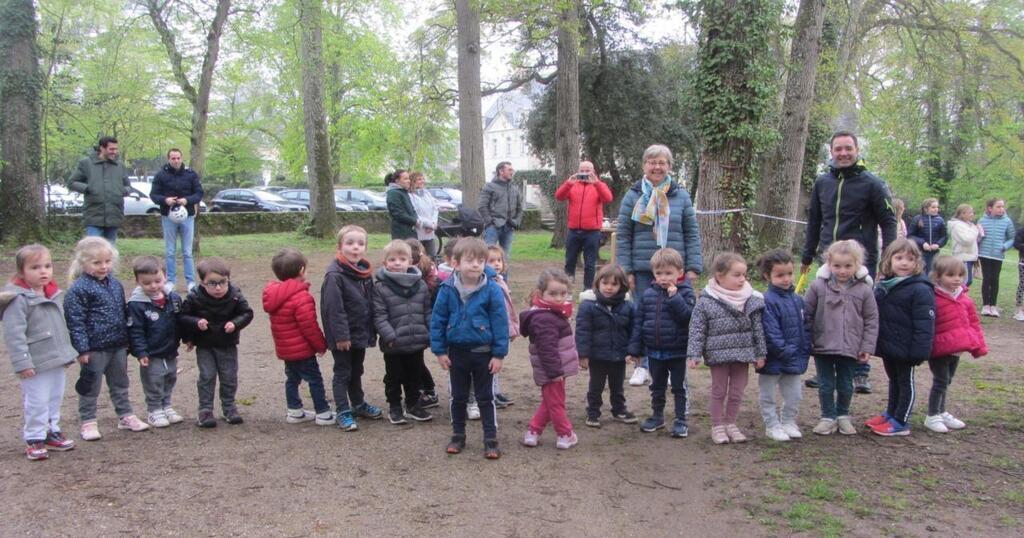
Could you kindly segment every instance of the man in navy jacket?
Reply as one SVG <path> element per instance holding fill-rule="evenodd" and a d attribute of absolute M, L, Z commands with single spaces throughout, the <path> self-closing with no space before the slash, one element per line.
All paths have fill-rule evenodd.
<path fill-rule="evenodd" d="M 182 151 L 173 147 L 167 154 L 168 163 L 155 175 L 150 193 L 151 200 L 160 206 L 163 234 L 165 242 L 167 285 L 168 290 L 174 289 L 176 281 L 176 262 L 178 237 L 180 239 L 187 290 L 191 290 L 195 284 L 195 272 L 193 256 L 193 242 L 195 226 L 195 218 L 204 193 L 197 173 L 183 165 Z M 177 206 L 185 206 L 188 216 L 183 222 L 176 222 L 169 217 L 170 210 Z"/>

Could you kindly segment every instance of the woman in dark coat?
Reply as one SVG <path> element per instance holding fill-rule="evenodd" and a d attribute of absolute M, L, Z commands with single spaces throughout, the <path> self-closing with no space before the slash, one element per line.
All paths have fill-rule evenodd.
<path fill-rule="evenodd" d="M 416 211 L 410 196 L 410 177 L 407 171 L 399 169 L 384 178 L 387 185 L 386 201 L 391 223 L 390 227 L 391 239 L 398 239 L 403 240 L 411 238 L 417 239 L 415 228 L 418 221 Z"/>

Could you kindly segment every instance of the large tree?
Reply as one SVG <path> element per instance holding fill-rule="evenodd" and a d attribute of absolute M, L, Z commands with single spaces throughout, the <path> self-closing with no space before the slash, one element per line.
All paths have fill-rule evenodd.
<path fill-rule="evenodd" d="M 310 209 L 313 215 L 313 234 L 319 237 L 327 237 L 335 232 L 336 214 L 330 160 L 330 150 L 324 106 L 324 66 L 322 52 L 321 0 L 298 0 L 297 6 L 301 31 L 302 87 L 302 99 L 310 193 Z"/>
<path fill-rule="evenodd" d="M 580 156 L 580 97 L 579 78 L 580 0 L 573 0 L 565 4 L 558 16 L 558 75 L 556 82 L 555 180 L 560 181 L 577 170 Z M 551 246 L 557 248 L 565 247 L 568 226 L 566 215 L 566 205 L 561 203 L 554 206 L 555 225 Z"/>
<path fill-rule="evenodd" d="M 477 207 L 485 175 L 482 116 L 480 60 L 480 0 L 456 0 L 458 79 L 458 106 L 460 153 L 460 173 L 463 195 L 463 203 L 468 207 Z"/>

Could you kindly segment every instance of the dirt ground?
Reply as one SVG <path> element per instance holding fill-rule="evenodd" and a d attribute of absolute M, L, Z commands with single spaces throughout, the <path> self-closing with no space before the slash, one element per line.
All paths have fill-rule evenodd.
<path fill-rule="evenodd" d="M 194 353 L 182 353 L 174 406 L 189 419 L 183 424 L 142 433 L 120 432 L 107 395 L 100 396 L 99 423 L 104 438 L 41 462 L 27 462 L 22 451 L 20 388 L 6 365 L 0 382 L 0 531 L 4 535 L 410 535 L 555 536 L 782 535 L 923 536 L 935 533 L 950 535 L 1020 536 L 1024 520 L 1024 416 L 1024 363 L 1019 352 L 1024 323 L 985 320 L 992 354 L 979 362 L 965 358 L 949 398 L 952 412 L 969 422 L 967 430 L 947 435 L 930 434 L 920 425 L 931 374 L 919 368 L 915 434 L 903 439 L 882 439 L 870 435 L 815 437 L 809 432 L 819 414 L 816 393 L 806 388 L 799 421 L 807 437 L 785 445 L 766 440 L 756 408 L 756 379 L 752 374 L 739 424 L 754 438 L 744 445 L 713 446 L 708 436 L 708 370 L 691 372 L 691 436 L 681 440 L 606 420 L 600 431 L 583 425 L 586 373 L 568 382 L 570 416 L 580 436 L 580 445 L 569 451 L 554 450 L 554 433 L 548 429 L 539 448 L 527 449 L 518 443 L 540 397 L 533 384 L 525 341 L 516 341 L 501 376 L 502 390 L 516 399 L 515 405 L 499 412 L 499 437 L 505 455 L 496 462 L 482 459 L 480 422 L 470 422 L 468 451 L 453 457 L 443 451 L 450 432 L 447 405 L 435 410 L 433 422 L 401 426 L 363 420 L 357 433 L 284 421 L 283 367 L 274 354 L 267 316 L 260 309 L 261 288 L 270 275 L 268 262 L 236 262 L 233 277 L 258 312 L 253 324 L 242 333 L 238 398 L 246 424 L 202 430 L 194 426 L 196 400 Z M 880 366 L 871 372 L 876 394 L 855 397 L 853 413 L 860 421 L 883 408 L 885 376 Z M 369 402 L 383 406 L 383 362 L 376 348 L 368 353 L 364 384 Z M 70 368 L 63 429 L 78 440 L 77 398 L 72 387 L 79 369 Z M 513 263 L 513 293 L 522 298 L 542 263 Z M 628 387 L 629 406 L 643 417 L 649 412 L 647 387 Z M 129 361 L 134 409 L 145 417 L 136 361 Z M 315 255 L 309 274 L 317 291 L 329 255 Z M 445 379 L 432 355 L 428 361 L 441 389 Z M 329 355 L 320 364 L 329 388 L 331 365 Z M 11 274 L 10 261 L 0 262 L 0 274 Z M 0 363 L 9 364 L 4 349 Z"/>

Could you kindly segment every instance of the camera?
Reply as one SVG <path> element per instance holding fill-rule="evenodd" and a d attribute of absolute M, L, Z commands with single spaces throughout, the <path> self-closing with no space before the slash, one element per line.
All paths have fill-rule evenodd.
<path fill-rule="evenodd" d="M 590 174 L 583 173 L 579 173 L 575 175 L 578 180 L 589 180 L 590 178 Z"/>

